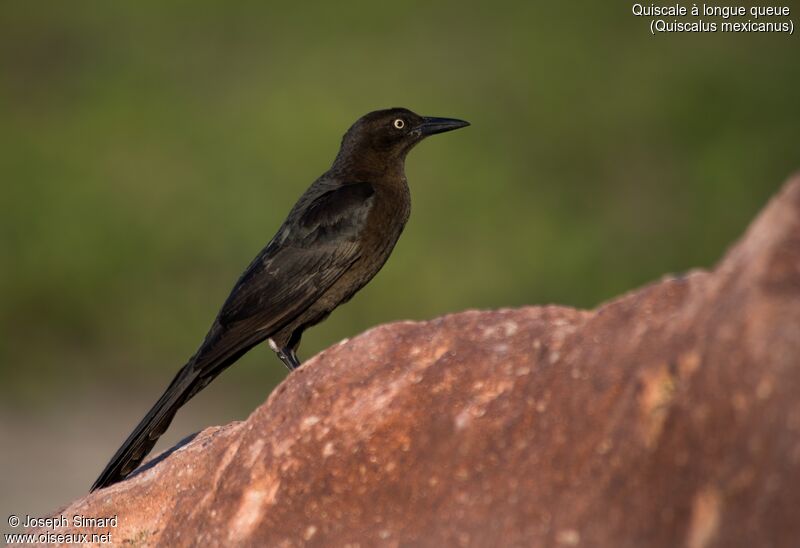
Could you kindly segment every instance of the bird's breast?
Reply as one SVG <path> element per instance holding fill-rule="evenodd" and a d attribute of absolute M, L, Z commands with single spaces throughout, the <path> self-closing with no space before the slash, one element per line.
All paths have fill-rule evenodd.
<path fill-rule="evenodd" d="M 383 185 L 379 184 L 374 185 L 375 189 L 375 201 L 368 215 L 362 242 L 365 253 L 375 253 L 379 255 L 390 254 L 401 233 L 410 215 L 410 192 L 406 183 L 402 180 L 402 184 Z"/>

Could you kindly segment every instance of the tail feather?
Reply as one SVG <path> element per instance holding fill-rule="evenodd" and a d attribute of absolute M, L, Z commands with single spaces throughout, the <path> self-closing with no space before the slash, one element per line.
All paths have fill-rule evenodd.
<path fill-rule="evenodd" d="M 222 346 L 224 332 L 216 322 L 200 349 L 179 371 L 166 390 L 117 451 L 93 485 L 90 492 L 123 480 L 138 467 L 168 427 L 178 410 L 183 405 L 206 386 L 223 371 L 254 346 L 264 340 L 268 334 L 257 332 L 244 339 Z"/>
<path fill-rule="evenodd" d="M 197 392 L 196 385 L 201 382 L 191 361 L 181 369 L 163 394 L 152 408 L 140 422 L 115 454 L 92 486 L 91 491 L 113 484 L 123 479 L 137 467 L 151 450 L 161 435 L 165 432 L 178 410 L 193 394 Z"/>

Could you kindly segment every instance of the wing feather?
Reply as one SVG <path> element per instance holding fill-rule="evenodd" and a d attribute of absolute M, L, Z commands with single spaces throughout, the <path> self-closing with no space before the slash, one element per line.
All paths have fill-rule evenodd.
<path fill-rule="evenodd" d="M 235 353 L 242 347 L 265 339 L 278 331 L 303 312 L 323 295 L 361 256 L 360 236 L 365 228 L 368 215 L 374 201 L 374 189 L 370 183 L 360 182 L 339 186 L 321 193 L 309 202 L 299 202 L 271 242 L 256 258 L 240 278 L 223 306 L 214 325 L 196 356 L 204 362 L 215 362 L 221 356 Z"/>

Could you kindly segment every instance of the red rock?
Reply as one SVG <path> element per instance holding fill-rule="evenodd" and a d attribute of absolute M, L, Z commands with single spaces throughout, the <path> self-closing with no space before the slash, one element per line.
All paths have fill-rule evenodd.
<path fill-rule="evenodd" d="M 426 322 L 386 324 L 322 352 L 288 377 L 245 422 L 203 430 L 194 440 L 124 482 L 82 498 L 55 515 L 119 516 L 119 526 L 109 529 L 114 541 L 141 545 L 376 546 L 420 545 L 429 546 L 797 546 L 800 536 L 800 180 L 788 183 L 715 270 L 662 280 L 589 311 L 552 306 L 493 311 L 467 311 Z"/>

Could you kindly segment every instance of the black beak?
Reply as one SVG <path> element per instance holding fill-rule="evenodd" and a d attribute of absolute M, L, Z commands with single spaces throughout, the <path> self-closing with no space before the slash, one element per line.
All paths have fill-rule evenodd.
<path fill-rule="evenodd" d="M 430 117 L 425 117 L 422 124 L 418 127 L 423 136 L 427 136 L 454 130 L 471 125 L 470 123 L 462 120 L 457 119 Z"/>

